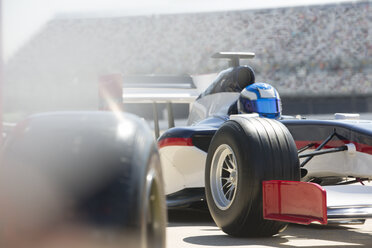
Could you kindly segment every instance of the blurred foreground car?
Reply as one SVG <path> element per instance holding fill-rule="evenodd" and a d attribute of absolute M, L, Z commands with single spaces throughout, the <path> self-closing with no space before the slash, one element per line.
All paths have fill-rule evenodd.
<path fill-rule="evenodd" d="M 372 218 L 372 187 L 363 186 L 363 181 L 372 179 L 372 121 L 362 120 L 349 120 L 356 116 L 345 114 L 337 114 L 337 120 L 309 120 L 287 116 L 283 116 L 278 120 L 265 118 L 256 114 L 240 114 L 236 105 L 243 89 L 255 83 L 255 74 L 249 66 L 239 66 L 239 59 L 254 58 L 254 53 L 217 53 L 213 57 L 229 59 L 231 67 L 221 72 L 216 79 L 194 102 L 188 120 L 188 126 L 168 129 L 158 140 L 158 145 L 162 162 L 168 208 L 189 206 L 194 203 L 207 200 L 210 213 L 218 226 L 225 232 L 233 236 L 270 236 L 276 234 L 285 228 L 287 222 L 309 224 L 315 221 L 322 224 L 333 223 L 363 223 L 366 218 Z M 265 98 L 262 91 L 255 95 Z M 281 108 L 279 100 L 276 107 Z M 359 182 L 359 185 L 348 185 Z"/>
<path fill-rule="evenodd" d="M 143 120 L 131 114 L 100 112 L 58 112 L 35 115 L 18 124 L 3 144 L 1 152 L 0 181 L 0 247 L 158 247 L 165 247 L 165 235 L 166 215 L 162 176 L 159 157 L 152 133 Z"/>

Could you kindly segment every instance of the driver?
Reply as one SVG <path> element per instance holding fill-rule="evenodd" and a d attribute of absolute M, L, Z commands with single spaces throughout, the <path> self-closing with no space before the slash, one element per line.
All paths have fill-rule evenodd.
<path fill-rule="evenodd" d="M 238 99 L 234 107 L 236 112 L 239 114 L 258 113 L 260 117 L 270 118 L 275 119 L 279 119 L 281 116 L 281 110 L 282 110 L 280 97 L 279 94 L 275 88 L 269 84 L 263 83 L 254 83 L 249 85 L 242 90 Z M 232 110 L 231 105 L 229 112 Z"/>

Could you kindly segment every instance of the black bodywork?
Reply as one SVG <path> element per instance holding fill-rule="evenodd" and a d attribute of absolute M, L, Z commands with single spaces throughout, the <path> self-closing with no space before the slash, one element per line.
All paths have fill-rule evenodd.
<path fill-rule="evenodd" d="M 248 66 L 239 66 L 237 67 L 232 67 L 222 71 L 214 81 L 203 93 L 198 96 L 197 100 L 207 95 L 224 92 L 239 92 L 243 90 L 246 86 L 255 83 L 255 76 L 254 72 L 252 68 Z"/>
<path fill-rule="evenodd" d="M 307 120 L 303 119 L 299 120 L 285 120 L 278 120 L 283 123 L 289 130 L 296 142 L 306 142 L 310 143 L 315 142 L 322 142 L 331 134 L 336 133 L 332 140 L 341 144 L 354 143 L 360 144 L 364 147 L 360 148 L 362 152 L 368 153 L 372 153 L 372 138 L 371 123 L 369 122 L 364 123 L 361 121 L 343 121 L 321 120 Z M 164 133 L 159 139 L 160 140 L 171 137 L 174 138 L 191 138 L 193 145 L 206 152 L 208 151 L 209 144 L 213 136 L 218 129 L 228 118 L 227 115 L 225 118 L 217 117 L 207 119 L 194 126 L 180 127 L 173 128 Z"/>

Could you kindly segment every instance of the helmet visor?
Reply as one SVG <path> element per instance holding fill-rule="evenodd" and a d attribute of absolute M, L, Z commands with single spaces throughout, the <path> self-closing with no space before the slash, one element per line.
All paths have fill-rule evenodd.
<path fill-rule="evenodd" d="M 244 107 L 246 112 L 253 112 L 265 114 L 269 114 L 280 113 L 281 111 L 281 103 L 280 99 L 270 98 L 271 99 L 263 98 L 260 99 L 248 101 L 245 102 Z"/>

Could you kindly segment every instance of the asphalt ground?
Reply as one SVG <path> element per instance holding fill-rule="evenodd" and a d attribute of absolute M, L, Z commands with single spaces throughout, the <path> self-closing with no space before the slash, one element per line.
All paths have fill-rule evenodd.
<path fill-rule="evenodd" d="M 183 210 L 168 210 L 167 245 L 168 248 L 211 247 L 234 247 L 238 248 L 249 247 L 372 247 L 372 219 L 368 220 L 362 225 L 336 225 L 322 226 L 317 224 L 313 224 L 308 226 L 293 224 L 289 225 L 286 230 L 277 235 L 267 238 L 237 238 L 231 237 L 222 232 L 215 224 L 207 211 L 185 209 Z"/>

